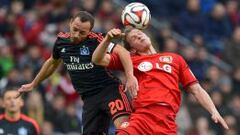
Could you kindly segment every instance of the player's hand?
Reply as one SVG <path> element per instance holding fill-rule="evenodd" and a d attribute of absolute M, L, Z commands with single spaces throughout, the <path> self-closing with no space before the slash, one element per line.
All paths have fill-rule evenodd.
<path fill-rule="evenodd" d="M 227 124 L 220 114 L 218 113 L 220 112 L 214 112 L 211 117 L 214 122 L 217 123 L 221 124 L 224 128 L 225 129 L 227 129 L 228 131 L 229 128 Z"/>
<path fill-rule="evenodd" d="M 110 41 L 112 39 L 121 37 L 125 35 L 125 34 L 120 31 L 122 30 L 115 28 L 111 29 L 107 34 L 106 36 Z"/>
<path fill-rule="evenodd" d="M 17 90 L 18 92 L 18 93 L 15 98 L 16 98 L 20 97 L 23 93 L 32 91 L 34 87 L 35 86 L 31 83 L 23 85 Z"/>
<path fill-rule="evenodd" d="M 127 79 L 125 88 L 124 92 L 126 92 L 128 90 L 130 95 L 132 98 L 136 97 L 139 89 L 138 82 L 135 76 L 133 75 L 131 75 L 126 78 Z"/>

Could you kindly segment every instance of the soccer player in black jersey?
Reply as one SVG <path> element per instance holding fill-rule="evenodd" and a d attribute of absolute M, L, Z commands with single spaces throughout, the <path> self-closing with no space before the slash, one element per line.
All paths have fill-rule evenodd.
<path fill-rule="evenodd" d="M 0 135 L 40 135 L 40 130 L 39 126 L 36 122 L 36 121 L 23 114 L 21 114 L 21 109 L 24 103 L 23 102 L 22 98 L 15 98 L 16 94 L 19 93 L 15 90 L 11 89 L 7 90 L 5 90 L 2 95 L 3 99 L 4 114 L 0 114 Z"/>
<path fill-rule="evenodd" d="M 116 78 L 114 78 L 108 70 L 101 66 L 94 65 L 91 61 L 92 55 L 95 49 L 103 39 L 103 35 L 100 33 L 96 33 L 91 31 L 94 25 L 94 19 L 87 11 L 81 11 L 70 20 L 70 33 L 59 33 L 53 49 L 53 55 L 46 61 L 38 74 L 32 82 L 24 85 L 18 90 L 20 93 L 30 91 L 53 73 L 60 63 L 63 63 L 68 72 L 69 73 L 74 87 L 81 96 L 84 102 L 83 123 L 83 134 L 92 135 L 96 135 L 107 134 L 110 119 L 112 119 L 117 129 L 122 123 L 128 120 L 128 116 L 131 112 L 131 108 L 129 104 L 126 96 L 123 92 L 123 87 Z M 113 51 L 118 54 L 124 64 L 125 73 L 127 80 L 127 88 L 132 96 L 136 96 L 138 88 L 137 80 L 133 75 L 133 69 L 130 54 L 126 51 L 121 46 L 111 43 L 108 49 L 110 53 Z"/>

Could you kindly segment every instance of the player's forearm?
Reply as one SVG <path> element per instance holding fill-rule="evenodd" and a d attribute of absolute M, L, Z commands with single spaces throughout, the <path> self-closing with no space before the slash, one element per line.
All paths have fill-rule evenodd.
<path fill-rule="evenodd" d="M 217 113 L 217 110 L 213 102 L 207 92 L 198 84 L 194 84 L 194 86 L 191 86 L 190 93 L 194 95 L 194 96 L 201 105 L 202 106 L 211 114 L 215 113 L 216 111 Z"/>
<path fill-rule="evenodd" d="M 103 60 L 105 55 L 106 55 L 107 48 L 110 43 L 110 40 L 106 37 L 105 37 L 95 50 L 92 56 L 92 62 L 99 65 L 99 63 L 100 65 L 102 60 Z"/>
<path fill-rule="evenodd" d="M 33 86 L 35 87 L 41 83 L 41 82 L 47 78 L 55 71 L 58 66 L 60 62 L 58 61 L 53 61 L 51 58 L 47 60 L 44 64 L 39 72 L 35 78 L 32 82 Z"/>
<path fill-rule="evenodd" d="M 119 48 L 115 50 L 117 50 L 117 53 L 123 66 L 125 73 L 126 77 L 128 78 L 129 76 L 133 76 L 133 66 L 130 54 L 127 50 L 120 46 L 116 46 Z"/>

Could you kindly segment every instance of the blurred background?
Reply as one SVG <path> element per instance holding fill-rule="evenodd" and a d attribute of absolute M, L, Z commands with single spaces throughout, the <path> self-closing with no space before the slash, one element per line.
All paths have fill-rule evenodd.
<path fill-rule="evenodd" d="M 203 87 L 207 90 L 220 112 L 224 117 L 231 129 L 226 131 L 212 122 L 210 116 L 196 101 L 193 97 L 183 90 L 182 104 L 177 119 L 179 135 L 240 135 L 240 29 L 240 0 L 138 0 L 149 7 L 152 17 L 151 24 L 146 31 L 148 35 L 152 38 L 155 48 L 162 52 L 162 51 L 179 53 L 185 58 L 191 69 Z M 121 22 L 120 17 L 123 7 L 130 2 L 134 2 L 134 0 L 0 0 L 0 92 L 4 91 L 8 86 L 15 86 L 20 87 L 23 83 L 28 83 L 35 77 L 44 61 L 51 55 L 52 49 L 58 32 L 63 31 L 68 31 L 68 27 L 69 19 L 72 15 L 80 10 L 86 10 L 93 14 L 95 18 L 95 24 L 94 31 L 101 32 L 106 32 L 114 27 L 123 28 Z M 57 72 L 44 82 L 33 92 L 29 93 L 24 96 L 25 102 L 25 107 L 23 112 L 37 121 L 41 127 L 43 135 L 71 135 L 80 134 L 82 125 L 81 116 L 83 103 L 80 96 L 75 91 L 65 70 L 61 67 Z M 110 134 L 114 134 L 114 127 L 110 126 Z M 2 113 L 1 102 L 0 98 L 0 109 Z"/>

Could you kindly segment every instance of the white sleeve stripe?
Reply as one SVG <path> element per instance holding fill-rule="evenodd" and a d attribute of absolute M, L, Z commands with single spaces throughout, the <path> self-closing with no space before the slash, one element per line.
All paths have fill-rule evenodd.
<path fill-rule="evenodd" d="M 112 52 L 115 45 L 115 44 L 111 42 L 108 46 L 107 51 L 107 53 L 111 53 Z"/>

